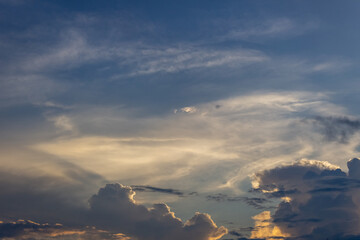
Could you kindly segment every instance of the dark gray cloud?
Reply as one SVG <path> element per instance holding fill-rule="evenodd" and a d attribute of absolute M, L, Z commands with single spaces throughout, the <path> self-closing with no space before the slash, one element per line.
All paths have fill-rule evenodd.
<path fill-rule="evenodd" d="M 25 234 L 25 231 L 43 231 L 48 229 L 52 227 L 50 225 L 40 224 L 35 222 L 29 221 L 18 221 L 16 222 L 4 222 L 0 223 L 0 238 L 11 237 L 16 237 Z"/>
<path fill-rule="evenodd" d="M 341 143 L 347 143 L 350 137 L 354 136 L 354 133 L 360 130 L 360 121 L 357 119 L 351 119 L 347 117 L 338 117 L 326 116 L 328 117 L 322 116 L 317 116 L 310 119 L 304 120 L 311 122 L 324 136 L 325 140 L 330 141 L 335 141 Z"/>
<path fill-rule="evenodd" d="M 287 235 L 286 239 L 360 239 L 360 206 L 359 202 L 360 198 L 360 159 L 354 158 L 348 162 L 349 173 L 347 174 L 334 166 L 325 162 L 315 161 L 301 161 L 292 165 L 279 167 L 261 172 L 255 175 L 255 181 L 254 185 L 258 187 L 256 191 L 262 191 L 268 197 L 278 197 L 283 199 L 272 216 L 270 220 L 272 224 L 280 229 L 282 233 Z M 284 194 L 272 195 L 272 192 L 278 193 L 280 191 Z"/>
<path fill-rule="evenodd" d="M 265 204 L 270 202 L 271 201 L 267 198 L 259 197 L 252 197 L 232 196 L 228 196 L 227 194 L 218 193 L 218 194 L 208 195 L 207 194 L 206 199 L 210 201 L 222 202 L 226 201 L 231 202 L 241 201 L 244 202 L 250 206 L 251 206 L 257 209 L 265 209 L 270 208 L 270 207 L 263 205 Z"/>
<path fill-rule="evenodd" d="M 162 188 L 150 186 L 136 185 L 132 185 L 131 187 L 133 190 L 139 192 L 137 191 L 152 192 L 157 192 L 167 194 L 175 195 L 180 196 L 184 196 L 184 192 L 179 191 L 179 190 L 168 188 Z M 191 195 L 193 195 L 192 193 Z"/>
<path fill-rule="evenodd" d="M 14 240 L 27 239 L 25 240 L 46 239 L 68 239 L 70 240 L 75 239 L 79 240 L 92 239 L 106 239 L 129 240 L 130 238 L 123 234 L 113 234 L 103 230 L 98 230 L 92 227 L 86 227 L 78 229 L 71 228 L 65 227 L 60 224 L 55 224 L 51 225 L 47 223 L 43 224 L 39 223 L 29 220 L 18 220 L 14 221 L 0 222 L 0 239 Z"/>

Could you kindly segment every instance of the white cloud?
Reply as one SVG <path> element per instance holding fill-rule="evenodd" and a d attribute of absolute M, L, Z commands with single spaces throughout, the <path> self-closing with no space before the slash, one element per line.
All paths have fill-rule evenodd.
<path fill-rule="evenodd" d="M 138 47 L 131 52 L 133 64 L 137 66 L 134 71 L 128 73 L 131 75 L 139 75 L 152 74 L 162 72 L 170 73 L 199 68 L 209 68 L 221 66 L 245 66 L 249 64 L 262 62 L 269 59 L 266 55 L 259 51 L 248 49 L 225 50 L 217 49 L 210 49 L 203 47 L 196 46 L 186 44 L 178 47 L 158 48 L 154 48 L 150 46 L 146 46 Z M 138 50 L 145 47 L 145 50 Z"/>
<path fill-rule="evenodd" d="M 342 60 L 330 60 L 315 64 L 314 65 L 311 70 L 314 72 L 326 72 L 333 73 L 341 71 L 348 67 L 352 65 L 348 60 L 344 60 L 344 59 Z"/>
<path fill-rule="evenodd" d="M 227 34 L 219 38 L 222 40 L 238 40 L 263 41 L 264 39 L 273 38 L 289 37 L 294 36 L 301 35 L 314 29 L 318 28 L 319 24 L 315 21 L 311 21 L 303 23 L 300 23 L 292 19 L 286 18 L 279 18 L 273 19 L 263 20 L 260 22 L 233 21 L 227 24 L 230 28 Z"/>
<path fill-rule="evenodd" d="M 180 109 L 182 112 L 187 113 L 195 113 L 197 111 L 196 107 L 192 106 L 187 106 L 189 107 L 184 107 Z"/>
<path fill-rule="evenodd" d="M 70 118 L 64 115 L 59 115 L 61 116 L 51 117 L 52 118 L 48 119 L 54 123 L 54 126 L 63 131 L 70 131 L 70 132 L 75 130 L 75 127 L 72 122 Z"/>

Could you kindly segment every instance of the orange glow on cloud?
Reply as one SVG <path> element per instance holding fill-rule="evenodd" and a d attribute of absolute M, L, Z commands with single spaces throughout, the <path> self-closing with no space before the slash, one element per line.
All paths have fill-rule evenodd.
<path fill-rule="evenodd" d="M 278 227 L 271 222 L 271 216 L 270 211 L 264 211 L 259 214 L 254 216 L 253 219 L 255 220 L 255 224 L 254 229 L 251 234 L 251 239 L 256 238 L 254 239 L 260 238 L 264 238 L 267 240 L 276 240 L 282 239 L 282 240 L 286 237 L 290 237 L 290 235 L 285 233 L 282 233 L 279 227 Z"/>

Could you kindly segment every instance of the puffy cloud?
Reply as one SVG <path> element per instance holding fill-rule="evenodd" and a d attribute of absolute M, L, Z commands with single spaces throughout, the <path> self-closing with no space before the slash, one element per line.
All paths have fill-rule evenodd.
<path fill-rule="evenodd" d="M 255 175 L 253 184 L 256 189 L 262 192 L 269 197 L 274 197 L 283 199 L 272 216 L 270 216 L 270 212 L 264 212 L 255 218 L 255 229 L 252 234 L 252 237 L 271 239 L 275 232 L 282 233 L 279 235 L 290 239 L 355 239 L 360 236 L 360 206 L 359 202 L 360 196 L 360 159 L 354 158 L 348 162 L 349 173 L 347 174 L 336 166 L 326 162 L 316 161 L 300 161 L 291 165 L 283 166 L 269 170 L 263 171 Z M 258 217 L 267 216 L 266 224 L 265 228 L 258 229 L 256 226 L 260 224 Z"/>
<path fill-rule="evenodd" d="M 1 191 L 0 198 L 2 217 L 9 217 L 27 219 L 32 219 L 38 222 L 47 222 L 51 224 L 40 224 L 32 221 L 0 222 L 0 238 L 31 239 L 60 239 L 66 235 L 66 239 L 110 239 L 163 240 L 168 239 L 181 240 L 185 239 L 194 240 L 210 240 L 219 239 L 228 232 L 224 226 L 218 227 L 208 214 L 197 213 L 189 220 L 184 222 L 175 215 L 166 204 L 162 203 L 155 204 L 150 208 L 136 202 L 134 198 L 135 193 L 131 187 L 115 184 L 108 184 L 89 199 L 88 206 L 79 201 L 78 196 L 70 196 L 76 194 L 76 190 L 62 189 L 61 184 L 49 183 L 55 189 L 48 189 L 45 184 L 57 180 L 50 178 L 32 180 L 27 178 L 28 186 L 19 189 L 15 182 L 8 186 L 8 191 Z M 27 190 L 37 187 L 37 191 Z M 39 188 L 45 188 L 41 192 Z M 64 225 L 55 224 L 59 222 Z"/>
<path fill-rule="evenodd" d="M 96 225 L 108 230 L 121 232 L 135 237 L 140 240 L 155 240 L 168 239 L 181 240 L 185 239 L 194 240 L 203 240 L 218 239 L 228 232 L 225 227 L 217 227 L 216 225 L 208 214 L 197 213 L 189 220 L 184 223 L 178 218 L 175 215 L 165 203 L 154 204 L 152 208 L 148 208 L 143 205 L 137 204 L 134 198 L 135 192 L 129 187 L 118 184 L 108 184 L 103 188 L 101 188 L 97 194 L 91 197 L 89 201 L 91 210 L 90 215 Z"/>

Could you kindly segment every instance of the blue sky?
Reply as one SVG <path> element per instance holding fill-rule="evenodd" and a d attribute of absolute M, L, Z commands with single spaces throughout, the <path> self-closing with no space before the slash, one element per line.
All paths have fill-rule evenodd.
<path fill-rule="evenodd" d="M 360 125 L 358 68 L 360 33 L 358 29 L 360 3 L 356 1 L 221 1 L 42 1 L 0 0 L 0 126 L 1 136 L 0 219 L 1 238 L 20 239 L 58 239 L 65 235 L 69 239 L 204 239 L 318 239 L 320 231 L 330 232 L 325 237 L 332 239 L 356 239 L 360 234 L 357 229 L 360 209 L 357 181 L 358 160 L 347 161 L 359 155 L 360 147 Z M 318 201 L 326 201 L 329 205 L 319 206 Z M 342 212 L 332 213 L 333 208 L 341 208 Z M 294 227 L 295 222 L 305 223 Z"/>

